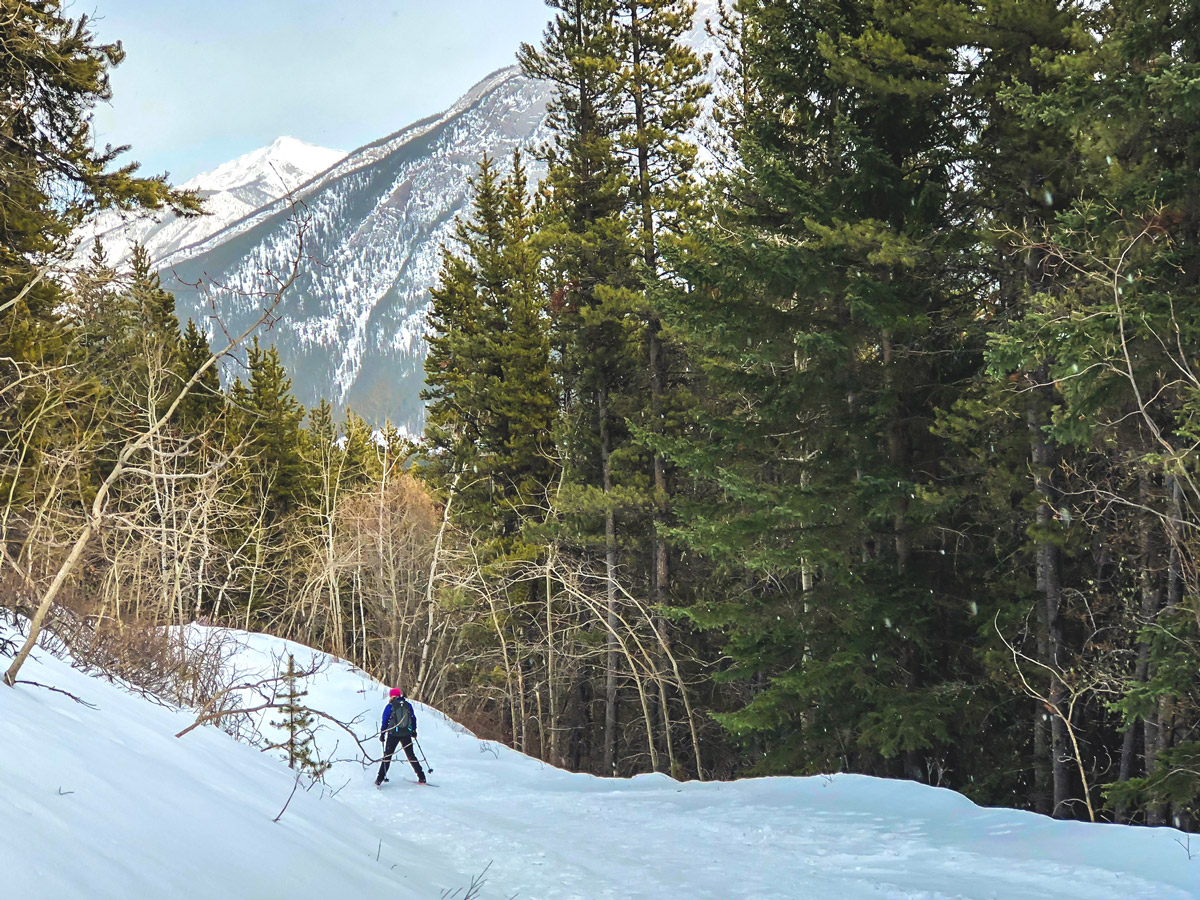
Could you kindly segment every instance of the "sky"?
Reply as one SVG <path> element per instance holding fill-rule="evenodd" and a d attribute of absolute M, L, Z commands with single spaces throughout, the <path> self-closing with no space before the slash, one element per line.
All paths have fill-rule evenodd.
<path fill-rule="evenodd" d="M 90 16 L 97 36 L 105 42 L 122 41 L 127 56 L 111 76 L 113 99 L 95 110 L 98 144 L 132 145 L 124 159 L 140 161 L 142 175 L 169 172 L 174 184 L 287 135 L 319 145 L 349 151 L 390 134 L 427 115 L 443 110 L 490 72 L 513 63 L 520 42 L 537 42 L 551 13 L 542 0 L 132 0 L 74 0 L 68 14 Z"/>

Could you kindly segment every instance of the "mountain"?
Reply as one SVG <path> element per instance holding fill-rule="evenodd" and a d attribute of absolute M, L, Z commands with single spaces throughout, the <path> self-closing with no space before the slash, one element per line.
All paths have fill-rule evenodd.
<path fill-rule="evenodd" d="M 90 254 L 95 236 L 99 236 L 110 264 L 118 267 L 128 259 L 134 242 L 141 243 L 149 253 L 152 261 L 158 261 L 225 228 L 266 204 L 284 196 L 345 157 L 345 151 L 320 147 L 289 137 L 280 137 L 271 144 L 194 177 L 179 187 L 197 192 L 204 201 L 208 215 L 183 219 L 169 212 L 135 215 L 109 209 L 88 223 L 76 234 L 78 245 L 75 262 L 81 262 Z"/>
<path fill-rule="evenodd" d="M 351 154 L 283 199 L 268 204 L 209 238 L 179 250 L 160 262 L 164 285 L 175 292 L 181 322 L 191 316 L 212 335 L 220 327 L 237 334 L 261 315 L 262 297 L 274 291 L 277 279 L 298 261 L 295 280 L 272 317 L 273 326 L 263 337 L 277 348 L 301 402 L 311 407 L 323 395 L 341 409 L 349 407 L 379 425 L 386 419 L 415 432 L 421 425 L 425 317 L 429 289 L 439 270 L 439 247 L 451 237 L 455 219 L 467 203 L 470 178 L 485 152 L 505 162 L 515 148 L 540 142 L 549 90 L 508 67 L 484 79 L 446 112 L 423 120 Z M 298 248 L 298 224 L 303 221 L 303 249 Z"/>
<path fill-rule="evenodd" d="M 951 790 L 856 775 L 757 778 L 730 782 L 678 782 L 660 773 L 619 780 L 565 772 L 476 736 L 431 708 L 414 703 L 434 788 L 417 786 L 402 755 L 381 791 L 372 787 L 379 744 L 373 735 L 388 689 L 346 662 L 274 637 L 192 627 L 193 643 L 203 640 L 247 686 L 273 675 L 291 654 L 300 668 L 321 670 L 301 684 L 305 705 L 326 714 L 315 728 L 316 755 L 334 763 L 323 782 L 310 786 L 283 761 L 282 738 L 279 709 L 230 718 L 250 747 L 209 724 L 176 738 L 199 714 L 153 700 L 104 677 L 91 677 L 45 648 L 31 656 L 16 688 L 0 687 L 0 792 L 0 864 L 6 896 L 60 900 L 114 900 L 135 897 L 352 898 L 390 900 L 445 897 L 658 900 L 824 900 L 1042 900 L 1184 900 L 1196 897 L 1200 860 L 1179 830 L 1058 821 L 1023 811 L 980 808 Z M 20 634 L 0 620 L 0 661 Z M 259 708 L 264 699 L 252 688 L 239 695 L 242 709 Z"/>
<path fill-rule="evenodd" d="M 485 152 L 505 167 L 515 147 L 530 149 L 546 140 L 545 113 L 552 87 L 525 77 L 514 66 L 487 76 L 446 112 L 425 119 L 352 153 L 284 199 L 277 199 L 204 240 L 182 247 L 160 262 L 165 285 L 175 292 L 181 321 L 193 316 L 213 337 L 221 328 L 237 334 L 259 317 L 264 296 L 270 296 L 295 262 L 295 279 L 271 317 L 272 327 L 263 337 L 277 348 L 299 400 L 308 407 L 324 396 L 340 411 L 350 408 L 377 425 L 387 420 L 415 434 L 421 430 L 425 320 L 431 287 L 439 272 L 441 247 L 452 238 L 455 218 L 467 207 L 470 179 Z M 703 53 L 715 49 L 703 22 L 716 14 L 717 0 L 701 0 L 690 43 Z M 303 248 L 298 248 L 298 224 L 303 223 Z M 542 174 L 531 164 L 532 183 Z"/>

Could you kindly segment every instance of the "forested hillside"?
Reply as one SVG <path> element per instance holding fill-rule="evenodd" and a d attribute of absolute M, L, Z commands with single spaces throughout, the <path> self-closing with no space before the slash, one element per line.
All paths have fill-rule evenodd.
<path fill-rule="evenodd" d="M 951 787 L 978 801 L 1062 817 L 1196 828 L 1200 811 L 1200 639 L 1197 300 L 1200 259 L 1200 3 L 907 0 L 745 0 L 724 4 L 709 24 L 725 58 L 715 87 L 705 79 L 706 61 L 684 41 L 696 7 L 690 0 L 550 0 L 554 17 L 541 43 L 520 48 L 523 74 L 552 86 L 547 140 L 504 159 L 478 159 L 470 209 L 443 253 L 427 328 L 426 432 L 418 443 L 322 403 L 303 410 L 275 351 L 257 342 L 294 283 L 311 220 L 294 215 L 295 259 L 273 262 L 271 288 L 243 297 L 262 317 L 220 330 L 249 361 L 225 383 L 196 323 L 183 323 L 142 253 L 130 275 L 113 272 L 100 253 L 74 278 L 57 274 L 72 229 L 94 209 L 168 206 L 193 213 L 198 202 L 92 148 L 87 111 L 103 99 L 121 48 L 101 46 L 53 0 L 9 4 L 0 20 L 0 372 L 0 602 L 100 649 L 108 665 L 139 667 L 157 624 L 207 619 L 320 645 L 493 737 L 561 766 L 609 776 L 660 770 L 685 779 L 853 771 Z"/>

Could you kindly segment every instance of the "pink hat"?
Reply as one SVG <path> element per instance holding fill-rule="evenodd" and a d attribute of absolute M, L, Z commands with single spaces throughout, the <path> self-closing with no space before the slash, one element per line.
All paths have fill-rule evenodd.
<path fill-rule="evenodd" d="M 389 697 L 403 697 L 403 692 L 398 688 L 392 688 L 389 693 Z"/>

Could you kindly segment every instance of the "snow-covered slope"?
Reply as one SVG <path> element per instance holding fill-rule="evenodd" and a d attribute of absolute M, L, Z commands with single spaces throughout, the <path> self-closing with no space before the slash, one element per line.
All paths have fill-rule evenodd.
<path fill-rule="evenodd" d="M 276 752 L 260 753 L 208 725 L 174 739 L 194 716 L 150 703 L 41 653 L 22 670 L 22 678 L 69 691 L 92 707 L 37 686 L 0 687 L 0 871 L 3 896 L 57 900 L 142 897 L 215 898 L 457 898 L 486 869 L 480 900 L 665 900 L 985 900 L 1179 900 L 1200 897 L 1200 854 L 1187 852 L 1188 836 L 1172 830 L 1057 822 L 1027 813 L 979 808 L 951 791 L 856 776 L 760 779 L 728 783 L 679 783 L 659 774 L 618 781 L 559 771 L 471 734 L 418 704 L 420 743 L 432 764 L 431 789 L 413 784 L 407 764 L 397 761 L 383 790 L 373 788 L 373 764 L 362 764 L 354 740 L 333 725 L 319 731 L 323 754 L 337 758 L 324 791 L 297 792 L 277 825 L 272 822 L 292 791 L 293 777 Z M 307 703 L 369 735 L 386 700 L 386 687 L 335 659 L 307 684 Z M 267 671 L 290 651 L 302 665 L 313 653 L 267 636 L 244 636 L 234 663 L 242 672 Z"/>
<path fill-rule="evenodd" d="M 268 203 L 284 196 L 343 158 L 346 151 L 327 149 L 285 136 L 264 147 L 246 154 L 187 181 L 180 187 L 196 191 L 205 202 L 206 216 L 180 218 L 169 212 L 133 215 L 111 210 L 101 214 L 82 227 L 77 234 L 76 264 L 86 260 L 91 251 L 95 237 L 99 235 L 110 264 L 118 267 L 128 259 L 134 242 L 141 243 L 147 250 L 152 261 L 160 260 L 223 229 Z"/>

